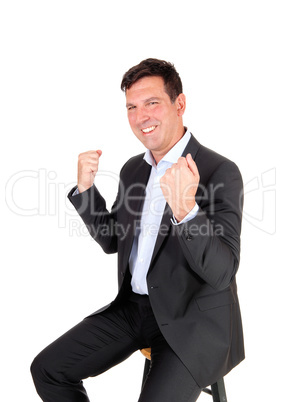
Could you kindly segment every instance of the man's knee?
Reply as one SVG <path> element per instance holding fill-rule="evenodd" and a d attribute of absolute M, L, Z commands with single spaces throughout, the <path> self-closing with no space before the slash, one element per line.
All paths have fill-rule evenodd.
<path fill-rule="evenodd" d="M 45 372 L 44 368 L 43 359 L 42 359 L 40 354 L 36 356 L 31 364 L 30 369 L 32 377 L 35 383 L 40 379 L 43 380 L 44 376 L 44 372 Z"/>
<path fill-rule="evenodd" d="M 47 382 L 51 380 L 49 379 L 54 379 L 55 376 L 54 367 L 52 368 L 51 360 L 48 356 L 48 354 L 43 351 L 36 356 L 31 364 L 30 369 L 33 380 L 36 385 L 39 382 Z"/>

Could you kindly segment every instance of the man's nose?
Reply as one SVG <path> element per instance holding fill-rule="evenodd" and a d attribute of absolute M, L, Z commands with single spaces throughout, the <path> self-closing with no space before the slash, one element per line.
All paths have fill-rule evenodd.
<path fill-rule="evenodd" d="M 137 111 L 136 119 L 136 123 L 139 125 L 141 125 L 150 119 L 150 117 L 146 110 L 143 108 L 138 108 Z"/>

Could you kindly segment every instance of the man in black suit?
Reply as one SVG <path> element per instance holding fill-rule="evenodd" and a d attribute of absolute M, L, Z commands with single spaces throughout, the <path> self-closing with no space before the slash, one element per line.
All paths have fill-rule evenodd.
<path fill-rule="evenodd" d="M 197 400 L 202 387 L 213 383 L 227 373 L 244 358 L 242 326 L 235 277 L 239 264 L 242 203 L 242 180 L 238 169 L 234 163 L 201 145 L 183 125 L 183 116 L 186 104 L 179 75 L 172 64 L 156 59 L 147 59 L 130 69 L 123 77 L 121 88 L 125 91 L 128 119 L 133 132 L 146 148 L 146 153 L 131 158 L 121 169 L 119 188 L 116 200 L 110 212 L 106 209 L 105 201 L 94 184 L 101 151 L 89 151 L 79 155 L 78 168 L 78 185 L 69 193 L 69 198 L 88 228 L 89 232 L 107 253 L 118 253 L 118 271 L 119 293 L 113 302 L 87 318 L 41 352 L 35 359 L 31 368 L 37 390 L 43 401 L 89 401 L 81 379 L 95 376 L 124 360 L 139 348 L 151 347 L 152 364 L 138 402 L 191 402 Z"/>

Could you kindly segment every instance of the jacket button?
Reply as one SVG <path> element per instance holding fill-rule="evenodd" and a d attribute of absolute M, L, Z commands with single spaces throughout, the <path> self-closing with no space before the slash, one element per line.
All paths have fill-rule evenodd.
<path fill-rule="evenodd" d="M 188 229 L 185 229 L 184 232 L 186 240 L 188 241 L 192 240 L 192 237 L 189 232 Z"/>

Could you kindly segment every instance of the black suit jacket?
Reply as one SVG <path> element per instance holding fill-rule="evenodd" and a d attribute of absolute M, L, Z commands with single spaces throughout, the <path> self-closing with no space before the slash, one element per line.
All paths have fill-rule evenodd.
<path fill-rule="evenodd" d="M 201 387 L 214 383 L 217 379 L 222 377 L 244 358 L 243 333 L 235 277 L 239 264 L 241 219 L 243 198 L 241 175 L 236 165 L 231 161 L 199 144 L 192 135 L 183 155 L 191 154 L 197 165 L 200 175 L 200 182 L 196 196 L 199 209 L 197 216 L 189 222 L 174 227 L 171 222 L 172 212 L 167 203 L 165 209 L 147 277 L 147 281 L 151 305 L 160 329 L 169 344 L 185 365 Z M 95 186 L 77 196 L 72 196 L 74 189 L 69 193 L 69 198 L 85 223 L 90 233 L 101 246 L 106 253 L 118 253 L 118 272 L 119 292 L 113 304 L 124 298 L 130 287 L 130 276 L 128 264 L 136 226 L 141 216 L 141 209 L 151 168 L 143 159 L 142 154 L 130 159 L 121 170 L 118 194 L 111 211 L 107 211 L 105 201 Z"/>

